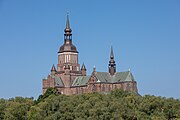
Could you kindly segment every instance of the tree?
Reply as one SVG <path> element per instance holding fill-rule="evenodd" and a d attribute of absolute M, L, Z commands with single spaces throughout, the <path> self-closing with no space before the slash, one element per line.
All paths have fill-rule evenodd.
<path fill-rule="evenodd" d="M 108 94 L 95 93 L 87 94 L 73 95 L 69 96 L 65 95 L 57 95 L 55 89 L 49 89 L 46 93 L 38 98 L 39 100 L 33 102 L 33 98 L 24 98 L 20 97 L 12 98 L 8 100 L 0 99 L 0 119 L 11 120 L 81 120 L 85 119 L 90 120 L 146 120 L 150 119 L 155 120 L 176 120 L 180 119 L 180 101 L 172 98 L 167 98 L 148 95 L 142 96 L 124 91 L 120 90 L 116 90 Z"/>

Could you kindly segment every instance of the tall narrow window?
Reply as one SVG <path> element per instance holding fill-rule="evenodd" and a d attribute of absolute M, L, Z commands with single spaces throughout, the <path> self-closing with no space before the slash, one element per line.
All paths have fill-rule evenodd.
<path fill-rule="evenodd" d="M 130 91 L 130 84 L 128 82 L 126 85 L 126 91 Z"/>
<path fill-rule="evenodd" d="M 132 85 L 132 89 L 134 93 L 135 91 L 135 86 L 133 81 Z"/>
<path fill-rule="evenodd" d="M 69 55 L 67 55 L 67 62 L 69 62 Z"/>
<path fill-rule="evenodd" d="M 110 93 L 111 89 L 111 88 L 109 84 L 108 90 Z"/>
<path fill-rule="evenodd" d="M 77 71 L 79 71 L 79 67 L 77 67 Z"/>
<path fill-rule="evenodd" d="M 117 90 L 117 85 L 115 85 L 115 90 Z"/>
<path fill-rule="evenodd" d="M 102 91 L 105 92 L 105 85 L 103 83 Z"/>
<path fill-rule="evenodd" d="M 120 87 L 120 89 L 123 90 L 123 84 L 121 82 Z"/>
<path fill-rule="evenodd" d="M 65 54 L 65 64 L 67 61 L 67 56 Z"/>
<path fill-rule="evenodd" d="M 84 91 L 82 87 L 81 89 L 81 93 L 84 93 Z"/>
<path fill-rule="evenodd" d="M 69 55 L 69 63 L 71 60 L 71 55 Z"/>
<path fill-rule="evenodd" d="M 78 94 L 78 88 L 76 88 L 76 94 Z"/>

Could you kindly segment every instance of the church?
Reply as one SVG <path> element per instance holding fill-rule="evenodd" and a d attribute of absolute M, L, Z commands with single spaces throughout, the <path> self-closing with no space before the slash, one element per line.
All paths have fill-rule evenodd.
<path fill-rule="evenodd" d="M 90 74 L 92 75 L 87 75 L 86 72 L 86 68 L 84 64 L 80 67 L 80 64 L 78 62 L 78 53 L 77 49 L 75 45 L 73 45 L 72 36 L 72 30 L 70 27 L 69 18 L 67 14 L 66 26 L 64 30 L 64 44 L 59 48 L 58 55 L 58 62 L 57 66 L 52 65 L 51 71 L 47 78 L 42 80 L 43 82 L 43 87 L 42 89 L 44 94 L 48 88 L 56 88 L 58 93 L 61 94 L 70 95 L 75 94 L 90 93 L 95 92 L 104 93 L 108 93 L 116 89 L 121 89 L 125 91 L 128 91 L 133 92 L 138 94 L 137 84 L 130 70 L 121 72 L 116 72 L 116 67 L 113 49 L 111 46 L 109 65 L 108 63 L 108 71 L 103 72 L 99 71 L 98 72 L 94 66 L 92 73 Z"/>

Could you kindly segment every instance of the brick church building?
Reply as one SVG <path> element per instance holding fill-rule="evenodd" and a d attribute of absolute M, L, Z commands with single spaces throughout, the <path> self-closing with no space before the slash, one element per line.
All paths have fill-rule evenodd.
<path fill-rule="evenodd" d="M 80 64 L 78 62 L 78 52 L 75 46 L 72 41 L 72 29 L 71 31 L 68 15 L 67 18 L 66 23 L 66 27 L 64 30 L 65 34 L 64 35 L 64 43 L 60 48 L 58 54 L 58 63 L 56 68 L 53 64 L 50 75 L 48 75 L 47 79 L 43 79 L 43 94 L 45 93 L 47 89 L 51 87 L 53 88 L 57 88 L 58 92 L 58 93 L 63 94 L 69 95 L 74 94 L 78 94 L 96 92 L 107 93 L 115 89 L 121 89 L 129 91 L 136 93 L 138 93 L 137 84 L 130 70 L 122 72 L 116 72 L 116 66 L 112 47 L 111 47 L 109 64 L 108 65 L 108 72 L 102 72 L 96 71 L 96 68 L 94 67 L 91 75 L 86 75 L 86 68 L 84 64 L 80 67 Z"/>

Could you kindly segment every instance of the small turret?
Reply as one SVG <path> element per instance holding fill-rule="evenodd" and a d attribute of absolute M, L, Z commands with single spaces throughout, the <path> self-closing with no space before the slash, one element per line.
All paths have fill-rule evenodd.
<path fill-rule="evenodd" d="M 81 68 L 81 71 L 83 76 L 86 76 L 86 68 L 84 64 L 84 62 Z"/>
<path fill-rule="evenodd" d="M 54 65 L 54 63 L 51 69 L 51 75 L 55 75 L 56 73 L 56 69 Z"/>

